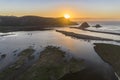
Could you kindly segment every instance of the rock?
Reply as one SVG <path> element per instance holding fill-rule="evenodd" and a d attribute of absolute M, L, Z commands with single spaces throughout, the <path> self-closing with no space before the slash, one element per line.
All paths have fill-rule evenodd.
<path fill-rule="evenodd" d="M 6 57 L 6 54 L 2 54 L 1 57 L 2 59 Z"/>
<path fill-rule="evenodd" d="M 90 27 L 90 26 L 87 22 L 83 22 L 80 26 L 80 27 L 78 28 L 83 29 Z"/>
<path fill-rule="evenodd" d="M 28 55 L 28 60 L 32 60 L 36 58 L 35 57 L 34 55 L 30 55 L 29 57 Z"/>
<path fill-rule="evenodd" d="M 99 24 L 94 25 L 96 26 L 92 26 L 98 28 L 103 27 Z"/>
<path fill-rule="evenodd" d="M 15 65 L 15 70 L 16 70 L 20 69 L 22 65 L 17 65 L 16 67 Z"/>

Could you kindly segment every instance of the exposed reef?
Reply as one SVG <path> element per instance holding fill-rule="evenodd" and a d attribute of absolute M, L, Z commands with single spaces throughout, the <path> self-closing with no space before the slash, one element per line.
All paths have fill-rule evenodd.
<path fill-rule="evenodd" d="M 83 70 L 85 68 L 84 61 L 85 60 L 78 60 L 72 57 L 67 57 L 65 52 L 61 50 L 59 49 L 61 48 L 50 46 L 49 46 L 44 49 L 46 50 L 44 50 L 39 54 L 41 54 L 39 58 L 35 63 L 28 67 L 25 66 L 25 59 L 29 57 L 34 53 L 34 49 L 29 49 L 23 50 L 19 55 L 18 54 L 19 58 L 16 62 L 16 63 L 12 65 L 8 68 L 2 72 L 0 74 L 0 80 L 57 80 L 64 76 L 65 74 L 69 73 L 73 73 Z"/>

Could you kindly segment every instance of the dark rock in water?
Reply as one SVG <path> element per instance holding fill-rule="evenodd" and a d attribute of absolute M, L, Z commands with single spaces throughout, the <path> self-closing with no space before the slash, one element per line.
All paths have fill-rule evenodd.
<path fill-rule="evenodd" d="M 2 59 L 6 57 L 6 54 L 2 54 L 1 57 Z"/>
<path fill-rule="evenodd" d="M 90 27 L 90 25 L 86 22 L 85 22 L 81 24 L 79 28 L 82 29 L 84 29 Z"/>
<path fill-rule="evenodd" d="M 16 54 L 12 55 L 15 56 L 16 56 Z"/>
<path fill-rule="evenodd" d="M 103 27 L 99 24 L 94 25 L 96 26 L 92 26 L 98 28 Z"/>
<path fill-rule="evenodd" d="M 34 55 L 30 55 L 29 57 L 28 55 L 28 60 L 32 60 L 36 57 Z"/>
<path fill-rule="evenodd" d="M 13 68 L 16 70 L 17 70 L 21 68 L 22 66 L 23 65 L 18 65 Z"/>

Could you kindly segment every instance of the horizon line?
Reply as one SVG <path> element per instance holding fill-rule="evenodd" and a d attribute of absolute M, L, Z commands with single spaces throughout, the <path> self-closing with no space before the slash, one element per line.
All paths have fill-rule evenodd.
<path fill-rule="evenodd" d="M 45 16 L 33 15 L 24 15 L 20 16 L 14 15 L 0 15 L 1 16 L 8 16 L 19 17 L 30 16 L 34 16 L 47 18 L 60 18 L 65 16 L 63 16 L 59 17 L 61 16 L 56 17 L 50 16 Z M 70 19 L 115 19 L 119 20 L 120 18 L 98 18 L 86 17 L 80 17 L 76 18 L 78 17 L 74 17 Z"/>

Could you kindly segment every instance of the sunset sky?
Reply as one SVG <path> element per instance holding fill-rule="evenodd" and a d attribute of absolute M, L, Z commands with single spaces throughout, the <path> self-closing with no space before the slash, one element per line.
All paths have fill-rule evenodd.
<path fill-rule="evenodd" d="M 48 17 L 60 17 L 64 15 L 65 14 L 70 14 L 72 18 L 120 18 L 120 0 L 0 0 L 0 15 L 9 15 L 9 16 L 13 15 L 17 16 L 30 15 L 34 15 Z"/>

